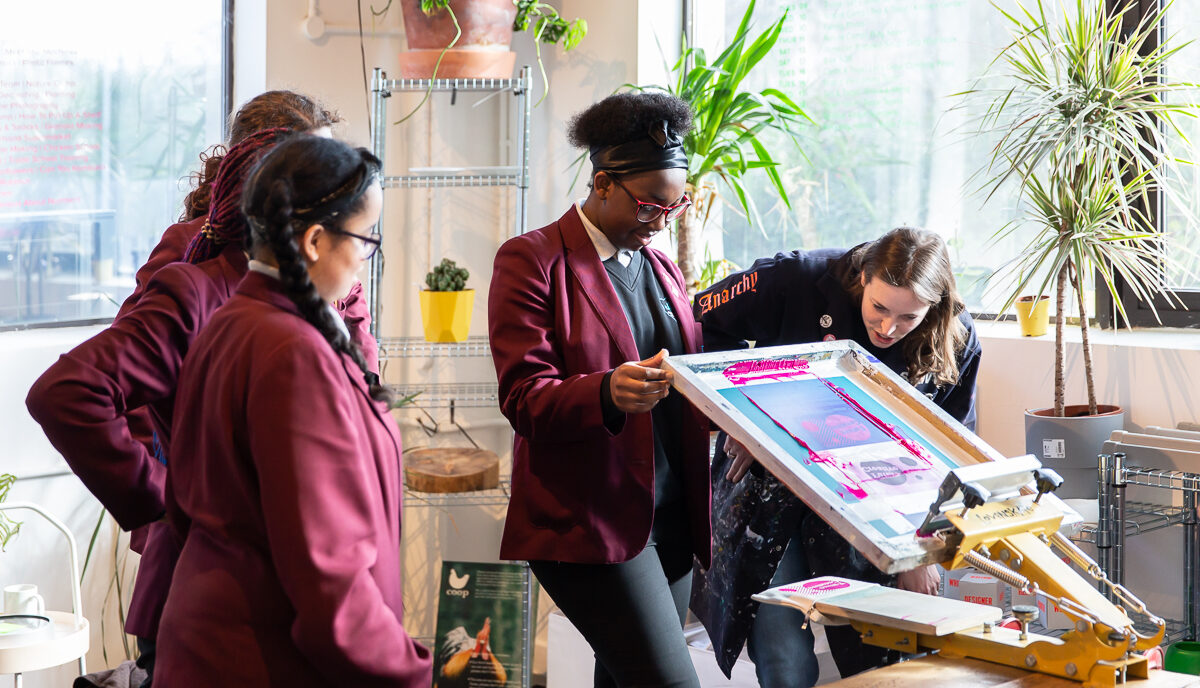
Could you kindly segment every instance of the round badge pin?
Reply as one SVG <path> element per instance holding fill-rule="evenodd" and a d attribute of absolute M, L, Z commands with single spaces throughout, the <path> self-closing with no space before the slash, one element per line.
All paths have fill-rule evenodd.
<path fill-rule="evenodd" d="M 823 341 L 833 341 L 837 338 L 832 334 L 828 334 L 823 337 Z"/>
<path fill-rule="evenodd" d="M 822 328 L 827 328 L 831 327 L 833 321 L 830 315 L 825 314 L 820 317 L 819 323 Z"/>

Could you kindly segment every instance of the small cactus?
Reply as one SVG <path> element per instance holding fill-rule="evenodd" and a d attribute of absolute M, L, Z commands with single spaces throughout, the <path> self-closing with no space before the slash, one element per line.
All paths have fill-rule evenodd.
<path fill-rule="evenodd" d="M 468 271 L 464 268 L 459 268 L 453 260 L 443 259 L 441 263 L 428 273 L 425 280 L 427 286 L 430 291 L 464 291 L 465 283 L 469 276 Z"/>

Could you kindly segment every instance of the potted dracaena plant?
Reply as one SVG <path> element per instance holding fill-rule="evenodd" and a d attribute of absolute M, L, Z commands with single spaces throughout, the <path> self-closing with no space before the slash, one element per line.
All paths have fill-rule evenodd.
<path fill-rule="evenodd" d="M 765 175 L 774 193 L 790 208 L 789 195 L 777 169 L 779 162 L 764 141 L 764 134 L 777 131 L 785 136 L 799 149 L 796 133 L 802 123 L 811 121 L 805 112 L 786 94 L 774 87 L 755 91 L 743 89 L 743 82 L 751 72 L 774 48 L 788 15 L 787 11 L 757 36 L 751 35 L 751 24 L 756 2 L 751 0 L 728 46 L 710 63 L 703 49 L 685 45 L 679 60 L 670 68 L 676 82 L 667 86 L 635 86 L 627 83 L 624 88 L 665 91 L 682 99 L 691 105 L 694 115 L 694 130 L 685 137 L 683 145 L 689 159 L 686 190 L 693 203 L 679 219 L 675 228 L 677 260 L 690 294 L 702 284 L 706 265 L 700 265 L 702 232 L 717 204 L 730 199 L 719 191 L 715 180 L 719 179 L 737 201 L 736 210 L 745 214 L 751 225 L 762 226 L 762 221 L 752 197 L 744 185 L 750 172 L 758 169 Z"/>
<path fill-rule="evenodd" d="M 1161 276 L 1173 267 L 1173 257 L 1163 250 L 1168 239 L 1148 212 L 1157 198 L 1192 216 L 1178 190 L 1179 168 L 1183 163 L 1174 117 L 1195 115 L 1198 109 L 1181 92 L 1194 96 L 1194 84 L 1158 82 L 1166 61 L 1178 49 L 1155 41 L 1166 7 L 1133 22 L 1134 1 L 1114 10 L 1103 0 L 1077 0 L 1062 7 L 1062 17 L 1049 15 L 1041 0 L 1023 0 L 1014 12 L 1004 12 L 1012 39 L 966 98 L 988 104 L 979 121 L 979 133 L 997 142 L 986 167 L 980 171 L 989 200 L 1002 186 L 1015 182 L 1022 202 L 1022 215 L 995 233 L 996 240 L 1032 233 L 1021 253 L 998 270 L 1006 298 L 1002 313 L 1024 294 L 1040 298 L 1053 292 L 1056 302 L 1054 407 L 1026 411 L 1026 450 L 1068 473 L 1068 496 L 1096 496 L 1096 455 L 1112 430 L 1122 428 L 1124 411 L 1116 406 L 1097 402 L 1084 280 L 1095 274 L 1095 288 L 1111 294 L 1115 323 L 1127 322 L 1119 282 L 1152 308 L 1156 298 L 1173 296 Z M 1066 405 L 1064 342 L 1068 298 L 1078 306 L 1087 404 Z M 1123 32 L 1123 23 L 1136 25 Z"/>
<path fill-rule="evenodd" d="M 426 340 L 432 342 L 459 342 L 467 340 L 473 304 L 474 290 L 464 287 L 470 273 L 464 268 L 459 267 L 451 259 L 444 259 L 425 276 L 426 288 L 419 293 L 422 322 Z"/>

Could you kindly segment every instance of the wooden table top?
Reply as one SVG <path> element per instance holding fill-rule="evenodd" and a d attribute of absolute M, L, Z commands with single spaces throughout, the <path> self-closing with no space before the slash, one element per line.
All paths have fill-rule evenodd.
<path fill-rule="evenodd" d="M 1080 688 L 1081 683 L 1065 679 L 974 659 L 952 659 L 929 655 L 921 658 L 870 671 L 826 685 L 833 688 L 966 688 Z M 1200 688 L 1200 676 L 1153 670 L 1149 679 L 1128 681 L 1125 685 L 1129 688 Z"/>

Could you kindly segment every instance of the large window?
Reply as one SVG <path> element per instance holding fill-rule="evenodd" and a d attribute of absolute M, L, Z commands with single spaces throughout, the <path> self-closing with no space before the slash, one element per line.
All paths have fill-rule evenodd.
<path fill-rule="evenodd" d="M 224 57 L 222 0 L 177 3 L 154 0 L 63 0 L 51 3 L 27 2 L 8 3 L 0 27 L 0 328 L 112 317 L 133 286 L 133 276 L 167 226 L 179 217 L 190 174 L 199 167 L 198 153 L 222 137 Z"/>
<path fill-rule="evenodd" d="M 756 194 L 760 208 L 772 208 L 764 229 L 750 228 L 731 212 L 724 215 L 724 257 L 743 267 L 758 257 L 796 248 L 848 247 L 874 238 L 897 225 L 916 225 L 942 233 L 951 247 L 960 289 L 973 311 L 994 311 L 1001 305 L 995 291 L 985 292 L 986 276 L 1021 251 L 1028 236 L 1015 235 L 998 244 L 992 237 L 1018 214 L 1016 189 L 1002 189 L 985 203 L 973 174 L 988 161 L 992 142 L 970 136 L 975 113 L 953 95 L 971 87 L 1009 40 L 1006 22 L 992 3 L 973 0 L 759 0 L 755 13 L 760 28 L 787 9 L 791 13 L 778 44 L 747 85 L 757 89 L 772 85 L 793 95 L 818 124 L 806 130 L 800 152 L 790 152 L 785 177 L 794 201 L 790 212 L 774 199 L 764 179 Z M 743 0 L 696 0 L 696 42 L 711 51 L 725 44 L 748 4 Z M 1200 9 L 1192 8 L 1176 19 L 1183 34 L 1200 37 Z M 1193 250 L 1200 250 L 1195 229 L 1178 221 L 1174 236 Z M 1192 46 L 1173 61 L 1200 64 L 1200 47 Z M 786 143 L 774 140 L 772 150 L 788 150 Z M 997 2 L 1004 9 L 1015 7 L 1017 0 Z M 1190 140 L 1200 142 L 1200 127 Z"/>

